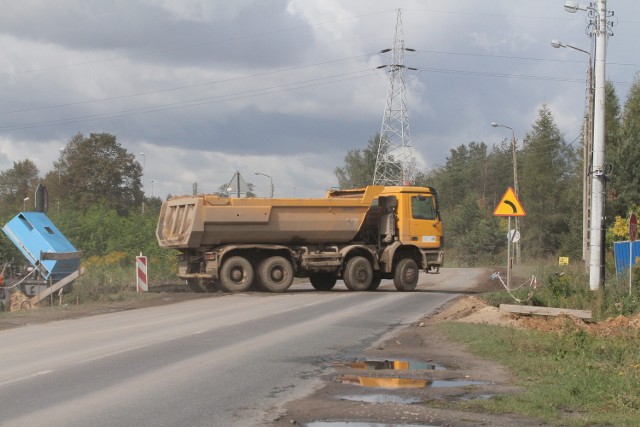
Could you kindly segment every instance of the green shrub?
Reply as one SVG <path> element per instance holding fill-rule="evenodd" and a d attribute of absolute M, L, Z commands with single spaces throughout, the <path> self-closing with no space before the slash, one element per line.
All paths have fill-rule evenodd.
<path fill-rule="evenodd" d="M 64 296 L 65 301 L 71 303 L 80 303 L 110 301 L 120 301 L 135 297 L 136 293 L 136 275 L 135 256 L 130 256 L 123 252 L 112 252 L 105 256 L 92 256 L 82 262 L 86 273 L 74 282 L 72 291 Z M 150 287 L 160 284 L 178 283 L 175 253 L 171 251 L 165 251 L 166 254 L 148 257 L 148 265 L 147 270 Z"/>
<path fill-rule="evenodd" d="M 640 313 L 640 268 L 635 268 L 634 272 L 631 293 L 629 293 L 628 276 L 621 276 L 609 275 L 605 285 L 594 291 L 590 290 L 587 274 L 582 266 L 560 267 L 549 268 L 547 262 L 546 266 L 537 267 L 537 282 L 535 289 L 528 286 L 513 290 L 509 293 L 505 291 L 492 292 L 484 295 L 483 299 L 492 305 L 497 306 L 503 303 L 514 304 L 518 303 L 514 298 L 523 301 L 522 304 L 538 306 L 587 310 L 591 310 L 593 318 L 597 320 L 621 315 L 630 316 Z"/>

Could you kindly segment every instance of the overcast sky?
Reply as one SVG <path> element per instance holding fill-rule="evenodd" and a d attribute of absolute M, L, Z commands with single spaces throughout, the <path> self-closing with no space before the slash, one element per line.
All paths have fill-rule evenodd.
<path fill-rule="evenodd" d="M 272 176 L 276 197 L 317 197 L 338 183 L 333 170 L 343 164 L 347 150 L 364 148 L 381 126 L 389 79 L 378 66 L 389 63 L 390 57 L 376 53 L 393 45 L 397 9 L 401 8 L 406 47 L 417 50 L 405 56 L 405 65 L 419 69 L 405 74 L 412 144 L 421 170 L 443 165 L 451 148 L 474 141 L 494 145 L 511 136 L 511 130 L 489 126 L 492 121 L 512 127 L 519 141 L 530 131 L 540 106 L 547 103 L 567 142 L 578 145 L 585 106 L 585 86 L 588 55 L 572 49 L 553 49 L 549 43 L 554 38 L 588 51 L 592 42 L 585 32 L 589 19 L 585 12 L 565 13 L 563 0 L 232 0 L 23 0 L 3 2 L 0 18 L 0 171 L 13 167 L 13 162 L 31 158 L 43 174 L 52 170 L 60 149 L 77 133 L 107 132 L 116 135 L 119 142 L 145 165 L 144 180 L 146 195 L 189 194 L 195 181 L 201 192 L 214 192 L 238 171 L 253 184 L 258 195 L 269 197 L 269 179 L 254 172 Z M 607 78 L 613 82 L 623 103 L 640 65 L 640 3 L 636 0 L 608 0 L 608 9 L 615 11 L 613 35 L 608 41 Z"/>

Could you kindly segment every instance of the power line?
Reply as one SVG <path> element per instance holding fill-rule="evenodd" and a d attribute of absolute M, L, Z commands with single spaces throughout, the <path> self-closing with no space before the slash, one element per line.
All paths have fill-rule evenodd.
<path fill-rule="evenodd" d="M 361 55 L 333 60 L 326 61 L 313 64 L 304 65 L 248 75 L 212 81 L 197 83 L 193 84 L 136 93 L 124 95 L 119 95 L 103 98 L 59 104 L 37 107 L 32 107 L 21 109 L 5 111 L 0 112 L 0 115 L 4 115 L 25 112 L 66 107 L 94 103 L 131 98 L 163 93 L 213 85 L 249 79 L 257 77 L 262 77 L 270 75 L 274 75 L 291 71 L 298 70 L 357 59 L 371 56 L 372 54 Z"/>
<path fill-rule="evenodd" d="M 108 58 L 103 58 L 90 61 L 85 61 L 68 64 L 54 65 L 46 67 L 30 69 L 20 71 L 5 73 L 0 73 L 0 76 L 20 75 L 78 67 L 88 65 L 92 65 L 129 59 L 154 56 L 177 51 L 182 52 L 189 49 L 193 49 L 215 45 L 223 45 L 229 42 L 239 40 L 259 38 L 263 38 L 266 36 L 279 34 L 331 24 L 338 23 L 394 12 L 394 10 L 384 10 L 381 11 L 347 17 L 339 19 L 280 29 L 215 40 L 210 42 L 189 43 L 168 48 L 148 51 L 135 54 L 117 56 Z"/>
<path fill-rule="evenodd" d="M 259 96 L 270 95 L 335 83 L 377 75 L 373 70 L 369 69 L 355 72 L 342 74 L 305 81 L 273 86 L 265 88 L 249 90 L 230 94 L 199 98 L 184 101 L 180 101 L 152 106 L 135 108 L 113 112 L 99 113 L 68 118 L 0 127 L 1 131 L 9 132 L 19 130 L 50 126 L 54 126 L 95 120 L 99 120 L 117 118 L 132 115 L 139 115 L 175 109 L 186 108 L 209 104 L 217 103 L 249 98 Z M 315 81 L 333 79 L 325 82 L 317 82 Z M 344 77 L 344 76 L 354 75 L 351 77 Z"/>

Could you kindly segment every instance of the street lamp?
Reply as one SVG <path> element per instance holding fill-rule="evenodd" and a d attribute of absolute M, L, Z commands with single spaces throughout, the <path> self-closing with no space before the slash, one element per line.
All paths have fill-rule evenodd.
<path fill-rule="evenodd" d="M 154 180 L 150 180 L 151 186 L 151 196 L 153 199 L 154 195 Z"/>
<path fill-rule="evenodd" d="M 516 142 L 517 142 L 513 128 L 505 125 L 493 122 L 491 124 L 492 127 L 500 127 L 508 129 L 512 131 L 512 153 L 513 171 L 514 191 L 517 197 L 519 192 L 518 183 L 517 165 L 516 146 Z M 516 264 L 520 264 L 521 260 L 521 251 L 520 240 L 516 240 L 515 244 Z M 515 234 L 519 236 L 519 224 L 518 217 L 515 217 Z"/>
<path fill-rule="evenodd" d="M 273 198 L 274 196 L 274 187 L 273 180 L 271 176 L 264 173 L 258 172 L 254 172 L 255 175 L 261 175 L 266 177 L 269 178 L 270 182 L 270 186 L 271 192 L 270 191 L 271 196 L 269 197 Z"/>
<path fill-rule="evenodd" d="M 575 13 L 579 10 L 586 10 L 586 6 L 573 1 L 566 1 L 564 7 L 565 11 L 569 12 L 570 13 Z"/>
<path fill-rule="evenodd" d="M 143 178 L 146 168 L 146 157 L 145 153 L 141 152 L 138 154 L 143 157 L 143 163 L 142 172 Z M 144 178 L 143 180 L 143 188 L 144 186 Z"/>
<path fill-rule="evenodd" d="M 138 154 L 143 157 L 142 177 L 142 183 L 143 193 L 141 209 L 143 215 L 144 213 L 144 186 L 144 177 L 146 166 L 146 157 L 145 153 L 141 152 Z"/>
<path fill-rule="evenodd" d="M 571 1 L 567 1 L 564 7 L 567 12 L 574 13 L 580 10 L 589 12 L 589 16 L 595 20 L 590 22 L 588 28 L 588 34 L 595 37 L 594 84 L 594 103 L 593 154 L 592 165 L 589 171 L 591 178 L 591 221 L 589 239 L 590 252 L 589 273 L 589 284 L 591 290 L 597 290 L 604 281 L 604 235 L 605 231 L 604 220 L 605 183 L 606 179 L 604 160 L 605 138 L 605 95 L 606 45 L 612 23 L 607 22 L 607 18 L 613 16 L 613 11 L 607 11 L 606 0 L 597 0 L 587 6 Z"/>
<path fill-rule="evenodd" d="M 61 182 L 61 159 L 59 159 L 58 164 L 58 171 L 59 185 Z M 57 150 L 60 152 L 60 157 L 62 156 L 64 149 L 64 147 L 62 147 Z"/>
<path fill-rule="evenodd" d="M 23 212 L 27 211 L 26 210 L 26 202 L 31 199 L 29 197 L 25 197 L 23 200 Z"/>
<path fill-rule="evenodd" d="M 589 63 L 587 74 L 588 105 L 583 134 L 583 217 L 582 256 L 587 268 L 589 264 L 589 231 L 591 219 L 590 216 L 589 204 L 591 199 L 591 185 L 592 187 L 590 168 L 592 162 L 593 142 L 594 110 L 593 66 L 592 57 L 591 53 L 585 50 L 562 42 L 555 39 L 551 41 L 551 46 L 555 48 L 570 48 L 588 55 Z"/>

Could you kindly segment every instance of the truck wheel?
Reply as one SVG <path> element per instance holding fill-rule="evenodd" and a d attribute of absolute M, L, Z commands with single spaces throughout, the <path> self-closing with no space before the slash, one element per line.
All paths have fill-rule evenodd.
<path fill-rule="evenodd" d="M 259 284 L 265 289 L 271 292 L 284 292 L 290 287 L 293 281 L 293 267 L 289 261 L 285 258 L 280 256 L 272 256 L 262 261 L 259 266 L 258 270 Z"/>
<path fill-rule="evenodd" d="M 335 285 L 337 281 L 337 277 L 333 273 L 320 271 L 321 272 L 317 272 L 309 273 L 309 278 L 312 285 L 316 290 L 321 291 L 330 291 Z"/>
<path fill-rule="evenodd" d="M 371 284 L 367 290 L 369 291 L 373 291 L 377 290 L 381 283 L 382 277 L 381 273 L 379 272 L 374 272 L 373 274 L 373 278 Z"/>
<path fill-rule="evenodd" d="M 394 286 L 399 291 L 411 291 L 415 290 L 418 281 L 419 269 L 417 263 L 412 258 L 405 258 L 400 260 L 396 266 L 394 276 Z"/>
<path fill-rule="evenodd" d="M 220 270 L 220 285 L 222 289 L 228 292 L 243 292 L 248 290 L 253 282 L 254 272 L 251 263 L 243 257 L 239 256 L 234 256 L 225 261 Z"/>
<path fill-rule="evenodd" d="M 347 288 L 352 291 L 365 291 L 370 287 L 373 277 L 373 269 L 370 262 L 365 258 L 361 256 L 355 256 L 348 261 L 343 272 L 343 280 Z"/>

